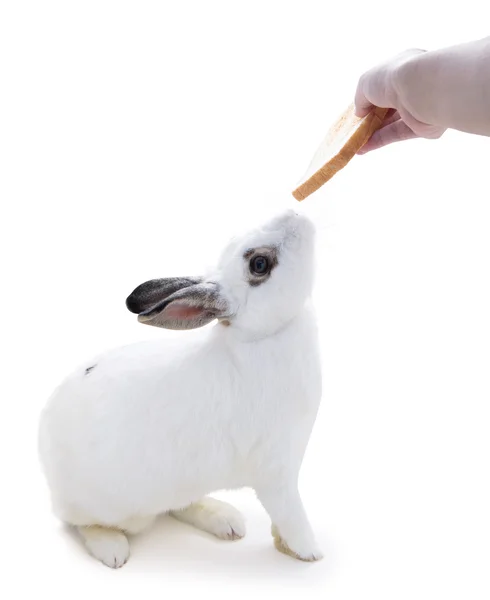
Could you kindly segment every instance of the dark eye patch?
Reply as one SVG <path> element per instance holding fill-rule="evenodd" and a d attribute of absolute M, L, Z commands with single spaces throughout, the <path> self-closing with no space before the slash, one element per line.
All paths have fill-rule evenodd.
<path fill-rule="evenodd" d="M 244 258 L 247 263 L 247 273 L 249 285 L 256 287 L 268 280 L 273 270 L 278 264 L 278 250 L 274 247 L 260 247 L 247 250 L 244 254 Z"/>

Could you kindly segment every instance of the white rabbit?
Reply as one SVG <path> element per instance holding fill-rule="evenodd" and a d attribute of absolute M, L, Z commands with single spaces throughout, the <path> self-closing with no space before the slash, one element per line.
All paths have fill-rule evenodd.
<path fill-rule="evenodd" d="M 245 530 L 241 514 L 233 507 L 206 495 L 224 489 L 253 488 L 271 518 L 276 548 L 301 560 L 312 561 L 322 558 L 298 493 L 298 474 L 321 399 L 321 375 L 315 318 L 310 303 L 314 266 L 314 228 L 309 219 L 289 210 L 239 239 L 232 240 L 215 269 L 206 277 L 157 279 L 142 284 L 126 299 L 127 306 L 142 323 L 172 329 L 196 329 L 217 319 L 216 326 L 184 334 L 180 338 L 138 343 L 111 351 L 80 367 L 59 386 L 41 415 L 39 442 L 40 456 L 52 496 L 54 512 L 61 520 L 78 528 L 90 552 L 109 567 L 121 567 L 129 557 L 127 534 L 139 532 L 150 524 L 158 514 L 166 513 L 226 540 L 243 537 Z"/>

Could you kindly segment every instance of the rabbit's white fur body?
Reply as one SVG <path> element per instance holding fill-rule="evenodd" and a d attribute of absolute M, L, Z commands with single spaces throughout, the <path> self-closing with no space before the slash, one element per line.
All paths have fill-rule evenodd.
<path fill-rule="evenodd" d="M 207 494 L 223 489 L 254 488 L 278 531 L 277 547 L 308 561 L 321 557 L 296 489 L 299 470 L 321 399 L 321 375 L 315 318 L 309 300 L 312 281 L 312 225 L 305 218 L 289 212 L 266 227 L 230 244 L 217 268 L 205 281 L 219 282 L 217 305 L 226 300 L 222 322 L 171 340 L 166 339 L 129 345 L 109 352 L 80 367 L 56 389 L 42 415 L 40 431 L 40 453 L 57 517 L 80 528 L 88 545 L 108 528 L 119 532 L 107 532 L 109 543 L 125 549 L 121 531 L 139 531 L 160 513 L 195 508 Z M 260 285 L 249 285 L 241 262 L 244 251 L 258 246 L 278 249 L 278 264 L 268 280 Z M 182 519 L 198 525 L 198 515 L 183 511 Z M 92 550 L 105 564 L 105 553 Z M 128 556 L 123 557 L 110 566 L 120 566 Z M 92 530 L 84 535 L 83 528 L 95 526 Z M 216 507 L 217 516 L 227 511 Z M 181 302 L 170 310 L 181 310 Z"/>

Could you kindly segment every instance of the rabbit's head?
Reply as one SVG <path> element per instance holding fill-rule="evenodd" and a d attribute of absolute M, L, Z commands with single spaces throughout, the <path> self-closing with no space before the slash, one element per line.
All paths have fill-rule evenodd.
<path fill-rule="evenodd" d="M 207 324 L 216 319 L 251 337 L 262 337 L 272 334 L 296 316 L 304 305 L 311 292 L 313 279 L 314 228 L 310 220 L 290 210 L 267 222 L 263 226 L 232 240 L 223 252 L 216 268 L 207 277 L 189 277 L 157 279 L 139 285 L 126 300 L 128 310 L 138 314 L 139 322 L 170 329 L 193 329 Z"/>

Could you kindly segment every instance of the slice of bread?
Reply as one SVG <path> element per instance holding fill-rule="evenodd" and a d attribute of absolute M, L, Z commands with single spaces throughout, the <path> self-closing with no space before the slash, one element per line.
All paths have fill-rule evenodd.
<path fill-rule="evenodd" d="M 376 130 L 380 128 L 389 109 L 375 107 L 365 118 L 360 118 L 355 115 L 353 103 L 351 104 L 330 129 L 327 135 L 314 156 L 308 170 L 292 194 L 299 201 L 303 200 L 317 190 L 350 161 Z"/>

